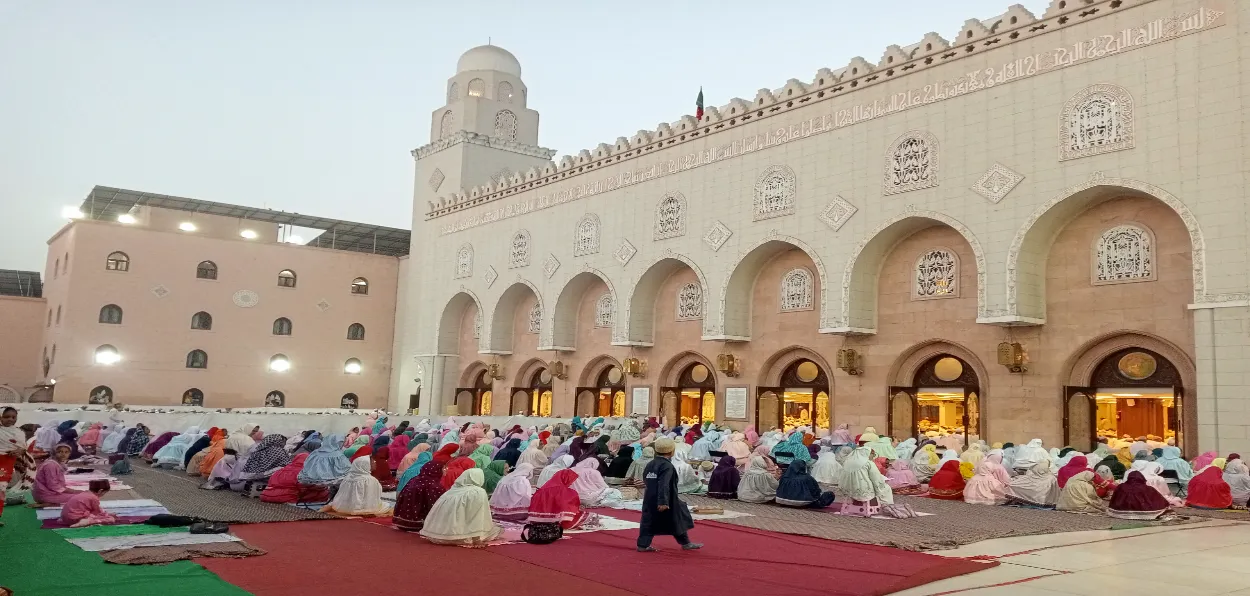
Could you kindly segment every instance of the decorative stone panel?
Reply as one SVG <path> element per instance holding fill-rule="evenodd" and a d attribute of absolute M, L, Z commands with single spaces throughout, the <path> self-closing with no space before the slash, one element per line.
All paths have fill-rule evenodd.
<path fill-rule="evenodd" d="M 995 163 L 971 188 L 975 192 L 984 197 L 993 203 L 997 204 L 1023 180 L 1024 176 L 999 163 Z"/>
<path fill-rule="evenodd" d="M 428 182 L 429 185 L 433 191 L 437 192 L 441 185 L 445 179 L 445 175 L 437 167 L 432 174 Z"/>
<path fill-rule="evenodd" d="M 455 267 L 455 277 L 456 279 L 473 277 L 473 270 L 474 250 L 471 244 L 465 243 L 458 249 Z"/>
<path fill-rule="evenodd" d="M 485 283 L 487 288 L 491 287 L 498 277 L 497 271 L 492 266 L 488 265 L 483 275 L 483 280 Z"/>
<path fill-rule="evenodd" d="M 1063 161 L 1134 148 L 1134 110 L 1133 99 L 1126 89 L 1117 85 L 1099 84 L 1087 88 L 1075 95 L 1064 105 L 1059 124 L 1059 160 Z"/>
<path fill-rule="evenodd" d="M 836 195 L 831 202 L 818 216 L 820 220 L 826 224 L 836 232 L 857 212 L 858 208 L 841 197 Z"/>
<path fill-rule="evenodd" d="M 705 233 L 703 240 L 713 251 L 717 251 L 722 247 L 732 234 L 732 232 L 726 225 L 717 220 L 712 227 Z"/>
<path fill-rule="evenodd" d="M 637 249 L 626 239 L 622 239 L 620 244 L 614 253 L 614 257 L 622 266 L 627 265 L 632 258 L 637 253 Z"/>
<path fill-rule="evenodd" d="M 687 201 L 681 193 L 673 192 L 662 197 L 656 208 L 654 226 L 654 240 L 659 240 L 683 236 L 686 232 L 687 218 Z"/>
<path fill-rule="evenodd" d="M 550 279 L 556 272 L 559 268 L 561 264 L 554 254 L 549 254 L 544 262 L 543 271 L 546 278 Z"/>
<path fill-rule="evenodd" d="M 1105 230 L 1095 241 L 1092 251 L 1091 284 L 1102 285 L 1148 281 L 1156 279 L 1157 270 L 1155 254 L 1155 244 L 1153 234 L 1146 228 L 1138 224 L 1120 224 Z"/>
<path fill-rule="evenodd" d="M 796 176 L 791 168 L 784 166 L 770 166 L 761 175 L 754 188 L 753 220 L 757 221 L 790 215 L 795 212 L 796 185 Z"/>
<path fill-rule="evenodd" d="M 910 131 L 900 136 L 888 149 L 885 158 L 883 195 L 893 195 L 938 186 L 939 164 L 939 148 L 937 138 L 927 131 Z"/>
<path fill-rule="evenodd" d="M 779 300 L 781 312 L 786 312 L 812 310 L 814 300 L 813 277 L 811 272 L 805 268 L 801 267 L 791 270 L 781 277 Z"/>
<path fill-rule="evenodd" d="M 573 256 L 582 256 L 598 253 L 600 248 L 601 230 L 601 224 L 597 215 L 588 213 L 579 220 L 575 228 L 574 249 Z"/>
<path fill-rule="evenodd" d="M 528 266 L 530 262 L 530 256 L 531 248 L 530 235 L 527 230 L 519 230 L 513 237 L 510 244 L 509 261 L 509 268 L 518 268 Z"/>

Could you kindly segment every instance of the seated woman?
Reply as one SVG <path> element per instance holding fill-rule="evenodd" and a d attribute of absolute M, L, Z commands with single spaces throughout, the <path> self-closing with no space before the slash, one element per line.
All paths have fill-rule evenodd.
<path fill-rule="evenodd" d="M 599 460 L 593 457 L 582 460 L 571 469 L 579 476 L 571 487 L 577 492 L 583 507 L 596 507 L 602 504 L 604 500 L 613 498 L 620 499 L 620 492 L 609 487 L 598 470 Z"/>
<path fill-rule="evenodd" d="M 300 453 L 288 464 L 269 477 L 268 482 L 260 496 L 260 501 L 272 503 L 321 503 L 329 500 L 329 491 L 325 486 L 301 484 L 298 479 L 310 455 L 309 453 Z"/>
<path fill-rule="evenodd" d="M 677 448 L 674 452 L 670 459 L 676 473 L 678 481 L 678 494 L 702 494 L 706 491 L 706 487 L 700 479 L 698 475 L 693 468 L 687 461 L 688 456 L 681 449 Z M 807 453 L 805 447 L 803 447 L 805 455 Z"/>
<path fill-rule="evenodd" d="M 622 486 L 631 487 L 640 491 L 645 489 L 645 482 L 643 474 L 647 466 L 655 457 L 654 447 L 648 446 L 642 449 L 641 457 L 631 462 L 627 472 L 623 479 Z"/>
<path fill-rule="evenodd" d="M 232 478 L 238 466 L 238 457 L 234 449 L 226 448 L 222 450 L 222 455 L 216 462 L 207 475 L 206 473 L 207 480 L 199 487 L 208 490 L 213 490 L 228 489 Z"/>
<path fill-rule="evenodd" d="M 823 451 L 818 454 L 814 463 L 810 467 L 810 473 L 819 483 L 832 485 L 836 485 L 838 475 L 841 470 L 841 465 L 838 461 L 836 455 L 833 451 Z"/>
<path fill-rule="evenodd" d="M 439 498 L 444 494 L 445 490 L 442 485 L 442 478 L 445 464 L 441 461 L 433 460 L 421 466 L 417 476 L 407 483 L 398 495 L 393 516 L 393 524 L 399 529 L 409 531 L 418 531 L 422 529 L 427 515 Z"/>
<path fill-rule="evenodd" d="M 1185 506 L 1203 509 L 1226 509 L 1232 506 L 1233 499 L 1230 485 L 1224 479 L 1222 470 L 1214 465 L 1210 465 L 1193 477 L 1189 482 Z"/>
<path fill-rule="evenodd" d="M 156 452 L 163 448 L 180 434 L 176 432 L 170 431 L 161 434 L 156 439 L 149 442 L 142 450 L 140 454 L 145 462 L 153 463 Z M 193 428 L 193 430 L 198 433 L 198 428 Z"/>
<path fill-rule="evenodd" d="M 788 464 L 794 461 L 811 461 L 810 453 L 806 446 L 803 442 L 804 438 L 804 433 L 796 431 L 792 433 L 786 441 L 777 443 L 772 449 L 769 455 L 776 461 L 781 464 Z"/>
<path fill-rule="evenodd" d="M 1159 492 L 1148 485 L 1144 476 L 1139 472 L 1134 471 L 1128 473 L 1123 483 L 1117 486 L 1108 505 L 1107 515 L 1113 518 L 1135 520 L 1154 520 L 1164 514 L 1169 508 L 1169 503 Z"/>
<path fill-rule="evenodd" d="M 880 506 L 893 504 L 893 493 L 886 480 L 871 459 L 871 447 L 856 447 L 844 462 L 838 485 L 840 491 L 846 498 L 839 513 L 846 515 L 869 517 L 878 513 Z"/>
<path fill-rule="evenodd" d="M 1164 471 L 1170 471 L 1174 473 L 1183 495 L 1183 490 L 1188 484 L 1194 475 L 1194 470 L 1189 463 L 1182 458 L 1181 450 L 1173 446 L 1165 446 L 1162 450 L 1162 454 L 1157 461 L 1162 467 Z"/>
<path fill-rule="evenodd" d="M 215 445 L 220 445 L 224 447 L 224 442 L 226 434 L 224 430 L 213 427 L 205 436 L 198 439 L 188 450 L 184 460 L 184 467 L 188 476 L 202 476 L 201 467 L 204 461 L 212 451 Z"/>
<path fill-rule="evenodd" d="M 918 482 L 922 484 L 928 482 L 937 470 L 940 459 L 936 451 L 936 446 L 932 443 L 928 443 L 919 448 L 913 455 L 910 464 L 910 466 Z"/>
<path fill-rule="evenodd" d="M 611 486 L 622 486 L 626 475 L 633 462 L 633 456 L 634 448 L 630 445 L 621 445 L 618 450 L 615 457 L 611 461 L 602 475 L 606 483 Z"/>
<path fill-rule="evenodd" d="M 324 513 L 346 516 L 382 516 L 390 513 L 390 506 L 382 500 L 382 488 L 378 480 L 370 474 L 370 461 L 366 459 L 359 459 L 352 463 L 352 468 L 341 484 L 333 500 L 320 510 Z"/>
<path fill-rule="evenodd" d="M 81 527 L 93 525 L 110 524 L 118 523 L 118 519 L 115 515 L 105 512 L 100 505 L 100 498 L 110 490 L 110 484 L 108 480 L 90 480 L 87 491 L 76 493 L 63 505 L 60 517 L 61 522 L 72 527 Z"/>
<path fill-rule="evenodd" d="M 1107 505 L 1104 499 L 1104 491 L 1110 485 L 1093 472 L 1084 470 L 1067 478 L 1059 496 L 1056 509 L 1072 513 L 1101 514 L 1105 512 Z M 1097 482 L 1102 486 L 1102 490 L 1095 484 Z"/>
<path fill-rule="evenodd" d="M 210 477 L 214 468 L 220 460 L 224 457 L 227 441 L 230 439 L 225 431 L 219 431 L 218 438 L 212 440 L 208 448 L 201 452 L 205 455 L 201 460 L 198 467 L 201 476 Z"/>
<path fill-rule="evenodd" d="M 1229 484 L 1233 502 L 1232 506 L 1238 508 L 1245 508 L 1250 500 L 1250 469 L 1245 462 L 1240 459 L 1230 459 L 1226 464 L 1223 471 L 1224 480 Z"/>
<path fill-rule="evenodd" d="M 911 468 L 909 460 L 900 458 L 892 462 L 886 472 L 886 479 L 887 483 L 895 494 L 908 495 L 922 494 L 923 489 Z"/>
<path fill-rule="evenodd" d="M 1009 474 L 1001 463 L 1002 455 L 995 453 L 984 458 L 977 468 L 976 473 L 972 479 L 968 480 L 964 488 L 964 501 L 971 504 L 986 505 L 1001 505 L 1007 503 L 1010 480 Z"/>
<path fill-rule="evenodd" d="M 272 476 L 292 461 L 290 453 L 286 451 L 285 446 L 287 439 L 284 434 L 272 433 L 263 437 L 252 449 L 239 475 L 240 480 L 248 482 L 266 481 Z"/>
<path fill-rule="evenodd" d="M 741 475 L 737 467 L 736 457 L 726 455 L 720 458 L 712 474 L 709 482 L 707 496 L 712 498 L 723 499 L 736 499 L 738 487 L 741 481 Z"/>
<path fill-rule="evenodd" d="M 58 444 L 53 448 L 52 455 L 37 468 L 32 494 L 36 503 L 45 504 L 58 504 L 63 505 L 81 491 L 68 488 L 66 484 L 66 463 L 70 457 L 72 450 L 68 445 Z"/>
<path fill-rule="evenodd" d="M 389 442 L 387 445 L 380 447 L 375 445 L 374 450 L 369 456 L 368 461 L 371 474 L 379 483 L 383 491 L 393 491 L 397 485 L 397 480 L 393 475 L 389 463 Z"/>
<path fill-rule="evenodd" d="M 536 486 L 542 487 L 561 470 L 568 469 L 574 465 L 574 456 L 566 454 L 553 459 L 551 463 L 543 469 L 536 482 Z"/>
<path fill-rule="evenodd" d="M 342 481 L 351 469 L 351 461 L 341 452 L 342 440 L 341 435 L 329 435 L 322 442 L 320 447 L 309 454 L 298 474 L 297 480 L 298 484 L 313 486 L 329 486 L 336 485 Z"/>
<path fill-rule="evenodd" d="M 446 467 L 443 474 L 442 483 L 445 490 L 450 490 L 459 476 L 463 474 L 466 470 L 476 468 L 476 463 L 470 457 L 464 456 L 459 456 L 449 462 Z"/>
<path fill-rule="evenodd" d="M 948 500 L 963 500 L 966 483 L 960 471 L 961 462 L 957 460 L 947 460 L 930 480 L 928 494 L 929 498 Z"/>
<path fill-rule="evenodd" d="M 1009 484 L 1008 494 L 1011 503 L 1038 508 L 1052 508 L 1056 506 L 1058 500 L 1059 492 L 1056 476 L 1050 472 L 1050 461 L 1048 457 L 1033 465 L 1025 474 L 1012 478 Z"/>
<path fill-rule="evenodd" d="M 460 475 L 452 487 L 437 500 L 426 516 L 420 535 L 435 544 L 462 546 L 484 546 L 502 533 L 502 528 L 492 520 L 487 492 L 483 489 L 484 474 L 480 468 L 472 468 Z"/>
<path fill-rule="evenodd" d="M 1059 469 L 1057 476 L 1057 483 L 1061 490 L 1064 488 L 1068 479 L 1081 472 L 1089 470 L 1088 459 L 1083 455 L 1074 455 L 1068 462 Z"/>
<path fill-rule="evenodd" d="M 187 432 L 175 437 L 166 445 L 154 453 L 152 464 L 155 467 L 160 467 L 172 469 L 182 469 L 186 452 L 199 438 L 198 427 L 193 427 Z"/>
<path fill-rule="evenodd" d="M 534 490 L 531 481 L 533 466 L 526 463 L 519 463 L 515 469 L 499 481 L 490 495 L 490 507 L 492 515 L 495 519 L 516 522 L 523 522 L 528 515 L 529 506 Z"/>
<path fill-rule="evenodd" d="M 396 436 L 387 448 L 388 460 L 388 465 L 395 476 L 399 474 L 398 469 L 403 459 L 409 452 L 409 442 L 412 438 L 402 433 Z"/>
<path fill-rule="evenodd" d="M 570 487 L 577 479 L 577 473 L 569 469 L 563 469 L 558 471 L 541 487 L 532 495 L 525 523 L 530 524 L 559 524 L 565 530 L 577 528 L 596 518 L 594 514 L 581 510 L 579 494 Z"/>
<path fill-rule="evenodd" d="M 777 504 L 789 507 L 812 508 L 822 508 L 827 507 L 834 502 L 834 493 L 827 491 L 821 491 L 819 484 L 807 471 L 807 462 L 795 459 L 786 470 L 779 482 L 775 499 Z"/>

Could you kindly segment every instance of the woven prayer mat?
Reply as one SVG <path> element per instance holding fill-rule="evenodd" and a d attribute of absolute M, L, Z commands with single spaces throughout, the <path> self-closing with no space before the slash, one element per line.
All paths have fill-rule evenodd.
<path fill-rule="evenodd" d="M 200 490 L 201 479 L 186 476 L 184 472 L 150 468 L 145 465 L 133 465 L 133 474 L 127 477 L 127 482 L 135 487 L 135 491 L 147 498 L 157 500 L 173 514 L 187 516 L 228 523 L 255 523 L 309 520 L 335 519 L 318 511 L 278 504 L 265 503 L 228 490 Z"/>
<path fill-rule="evenodd" d="M 1203 509 L 1188 507 L 1183 507 L 1172 510 L 1179 515 L 1213 519 L 1220 519 L 1250 522 L 1250 511 L 1226 509 L 1221 510 Z"/>
<path fill-rule="evenodd" d="M 266 552 L 240 541 L 184 545 L 141 547 L 104 551 L 97 553 L 107 562 L 116 564 L 135 565 L 149 565 L 162 564 L 195 558 L 240 558 L 264 555 Z"/>
<path fill-rule="evenodd" d="M 957 501 L 947 501 L 916 497 L 896 496 L 896 503 L 911 505 L 915 511 L 935 514 L 918 518 L 882 520 L 836 515 L 823 511 L 798 509 L 769 504 L 753 504 L 736 501 L 725 501 L 684 494 L 681 499 L 693 506 L 724 506 L 752 516 L 719 520 L 723 523 L 784 533 L 851 542 L 880 545 L 915 551 L 951 549 L 966 544 L 997 538 L 1076 531 L 1114 529 L 1120 521 L 1104 516 L 1078 515 L 1054 511 L 975 505 Z M 1197 519 L 1183 518 L 1164 522 L 1151 522 L 1150 525 L 1175 525 L 1201 521 Z"/>

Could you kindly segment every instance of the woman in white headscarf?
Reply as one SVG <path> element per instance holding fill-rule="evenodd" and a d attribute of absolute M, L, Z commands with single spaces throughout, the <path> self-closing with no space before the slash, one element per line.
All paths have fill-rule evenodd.
<path fill-rule="evenodd" d="M 34 437 L 34 447 L 37 449 L 50 454 L 60 440 L 61 435 L 57 428 L 62 423 L 58 420 L 51 420 L 36 430 Z"/>
<path fill-rule="evenodd" d="M 525 463 L 519 463 L 515 470 L 503 477 L 496 485 L 494 490 L 490 495 L 490 507 L 492 515 L 495 519 L 519 522 L 524 522 L 528 514 L 528 510 L 534 490 L 531 480 L 534 469 L 532 465 Z"/>
<path fill-rule="evenodd" d="M 574 462 L 574 456 L 565 454 L 557 458 L 550 464 L 544 468 L 539 476 L 536 486 L 541 487 L 545 485 L 555 474 L 561 470 L 570 468 Z"/>
<path fill-rule="evenodd" d="M 835 454 L 831 451 L 823 451 L 818 454 L 817 460 L 811 468 L 811 474 L 819 483 L 832 485 L 836 486 L 842 467 L 838 462 Z"/>
<path fill-rule="evenodd" d="M 1008 495 L 1013 502 L 1034 507 L 1053 508 L 1057 503 L 1060 492 L 1055 474 L 1051 473 L 1049 456 L 1045 456 L 1040 462 L 1035 464 L 1025 473 L 1011 479 L 1008 488 Z"/>
<path fill-rule="evenodd" d="M 237 457 L 242 458 L 248 453 L 255 444 L 255 440 L 250 436 L 259 426 L 249 423 L 241 426 L 237 431 L 230 434 L 226 441 L 225 448 L 234 450 Z"/>
<path fill-rule="evenodd" d="M 1223 472 L 1223 478 L 1230 486 L 1233 505 L 1245 507 L 1250 499 L 1250 469 L 1242 459 L 1234 459 L 1226 463 Z"/>
<path fill-rule="evenodd" d="M 153 459 L 153 466 L 175 469 L 184 469 L 183 460 L 186 452 L 201 435 L 199 427 L 191 427 L 188 431 L 175 437 L 167 444 L 155 453 Z"/>
<path fill-rule="evenodd" d="M 910 460 L 914 454 L 917 448 L 917 440 L 914 438 L 909 438 L 900 442 L 895 448 L 897 459 Z"/>
<path fill-rule="evenodd" d="M 472 468 L 461 474 L 450 489 L 439 498 L 426 516 L 420 535 L 435 544 L 484 546 L 502 533 L 502 528 L 492 520 L 489 499 L 484 487 L 484 475 L 482 469 Z"/>
<path fill-rule="evenodd" d="M 1011 463 L 1018 474 L 1023 474 L 1038 464 L 1044 461 L 1048 464 L 1048 470 L 1051 462 L 1050 454 L 1046 451 L 1042 444 L 1042 440 L 1035 438 L 1025 445 L 1017 448 Z"/>
<path fill-rule="evenodd" d="M 347 516 L 382 516 L 390 513 L 391 506 L 382 500 L 382 487 L 378 480 L 370 474 L 371 458 L 363 457 L 352 462 L 352 467 L 342 482 L 333 500 L 321 509 L 321 512 Z M 477 470 L 479 478 L 483 478 L 481 470 Z"/>
<path fill-rule="evenodd" d="M 674 468 L 678 482 L 678 494 L 701 494 L 706 492 L 706 487 L 692 467 L 687 461 L 687 455 L 680 449 L 676 449 L 670 461 Z"/>
<path fill-rule="evenodd" d="M 842 513 L 850 515 L 871 516 L 879 510 L 879 506 L 893 504 L 893 491 L 871 458 L 871 447 L 864 446 L 855 449 L 843 464 L 838 484 L 839 493 L 845 496 L 847 501 L 843 506 Z"/>
<path fill-rule="evenodd" d="M 114 426 L 114 430 L 101 440 L 98 452 L 101 454 L 107 455 L 116 453 L 120 444 L 121 440 L 125 437 L 127 429 L 124 425 Z"/>
<path fill-rule="evenodd" d="M 746 472 L 742 476 L 739 482 L 737 496 L 738 500 L 749 503 L 767 503 L 775 499 L 779 481 L 768 469 L 768 463 L 763 456 L 752 456 Z"/>

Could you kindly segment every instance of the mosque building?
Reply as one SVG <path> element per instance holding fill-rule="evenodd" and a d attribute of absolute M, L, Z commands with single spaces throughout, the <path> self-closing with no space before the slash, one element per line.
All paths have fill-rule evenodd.
<path fill-rule="evenodd" d="M 176 404 L 190 387 L 203 390 L 205 406 L 373 407 L 468 416 L 663 416 L 670 423 L 714 420 L 737 428 L 868 426 L 901 439 L 918 433 L 1017 442 L 1035 437 L 1090 452 L 1096 435 L 1171 437 L 1188 454 L 1250 450 L 1250 210 L 1247 206 L 1247 62 L 1250 3 L 1227 0 L 1055 0 L 1038 16 L 1016 4 L 994 18 L 969 20 L 949 39 L 937 34 L 770 88 L 558 158 L 540 143 L 538 118 L 517 57 L 491 44 L 466 51 L 446 84 L 446 104 L 431 111 L 429 143 L 416 148 L 412 232 L 325 220 L 320 229 L 355 230 L 346 251 L 320 235 L 315 247 L 240 241 L 240 226 L 293 224 L 263 210 L 224 212 L 217 241 L 167 228 L 197 209 L 191 203 L 122 202 L 127 208 L 152 209 L 155 231 L 110 222 L 116 210 L 74 222 L 52 239 L 42 299 L 69 305 L 65 327 L 48 324 L 41 347 L 57 332 L 73 343 L 73 390 L 57 384 L 55 401 L 88 402 L 98 385 Z M 216 345 L 206 372 L 182 366 L 193 339 Z M 113 367 L 95 351 L 112 345 L 125 360 L 149 365 Z M 194 317 L 214 300 L 213 331 L 195 329 Z M 198 269 L 211 260 L 224 276 L 205 281 Z M 118 273 L 112 253 L 128 257 L 129 273 Z M 49 362 L 38 381 L 46 384 L 61 364 Z M 70 288 L 83 269 L 96 281 Z M 367 329 L 364 342 L 352 338 L 357 322 Z M 282 286 L 288 269 L 298 286 Z"/>

